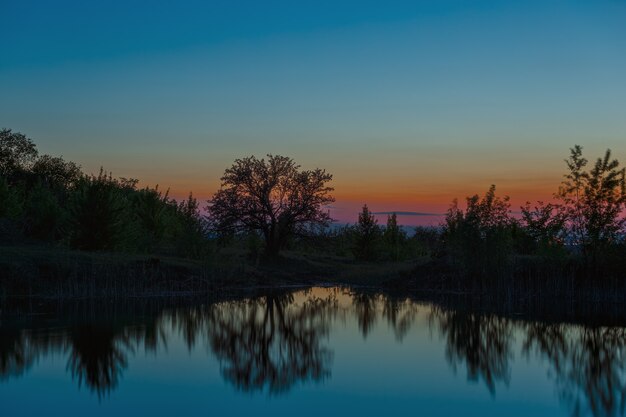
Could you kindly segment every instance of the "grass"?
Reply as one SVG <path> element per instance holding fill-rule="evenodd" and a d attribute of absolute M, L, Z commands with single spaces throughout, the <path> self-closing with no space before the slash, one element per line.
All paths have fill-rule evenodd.
<path fill-rule="evenodd" d="M 287 251 L 275 262 L 249 261 L 243 251 L 225 250 L 205 260 L 194 260 L 162 256 L 96 252 L 84 252 L 53 246 L 31 245 L 0 245 L 0 296 L 33 296 L 57 298 L 112 297 L 119 298 L 133 296 L 175 296 L 221 292 L 237 289 L 274 287 L 325 285 L 340 285 L 370 287 L 382 287 L 387 282 L 407 274 L 425 260 L 415 261 L 375 263 L 358 262 L 349 258 Z"/>
<path fill-rule="evenodd" d="M 0 246 L 0 297 L 91 298 L 165 297 L 215 296 L 235 291 L 277 288 L 321 286 L 344 286 L 354 288 L 392 291 L 404 296 L 420 294 L 454 294 L 513 302 L 537 299 L 546 301 L 559 299 L 570 302 L 599 302 L 626 303 L 626 280 L 612 280 L 599 284 L 582 276 L 577 276 L 575 267 L 559 268 L 558 274 L 538 258 L 516 260 L 511 274 L 489 277 L 480 285 L 473 285 L 471 281 L 465 281 L 444 262 L 424 257 L 409 261 L 368 263 L 357 261 L 352 258 L 311 252 L 287 251 L 277 260 L 270 262 L 249 259 L 245 251 L 233 248 L 222 250 L 206 259 L 196 260 L 162 256 L 78 251 L 52 246 L 22 244 Z"/>

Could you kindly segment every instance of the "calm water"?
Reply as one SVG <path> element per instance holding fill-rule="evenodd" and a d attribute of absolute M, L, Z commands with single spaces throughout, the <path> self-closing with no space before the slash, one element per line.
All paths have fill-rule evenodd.
<path fill-rule="evenodd" d="M 152 416 L 265 415 L 342 415 L 377 416 L 395 414 L 504 416 L 623 415 L 626 396 L 625 328 L 539 322 L 454 309 L 371 294 L 359 294 L 339 289 L 316 288 L 308 290 L 237 299 L 184 307 L 155 306 L 153 302 L 135 302 L 132 306 L 111 304 L 40 307 L 41 313 L 2 318 L 0 325 L 0 416 L 99 416 L 148 415 Z M 39 311 L 31 306 L 26 311 Z"/>

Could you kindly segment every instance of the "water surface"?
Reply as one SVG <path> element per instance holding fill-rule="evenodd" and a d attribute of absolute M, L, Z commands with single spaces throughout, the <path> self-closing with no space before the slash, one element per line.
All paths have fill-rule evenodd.
<path fill-rule="evenodd" d="M 500 314 L 336 288 L 315 288 L 307 290 L 287 291 L 179 305 L 165 305 L 156 301 L 77 303 L 51 306 L 27 305 L 20 316 L 3 314 L 0 324 L 0 416 L 80 415 L 101 416 L 149 415 L 154 416 L 261 415 L 347 415 L 376 416 L 393 414 L 502 416 L 623 415 L 626 397 L 626 331 L 622 326 L 544 320 Z"/>

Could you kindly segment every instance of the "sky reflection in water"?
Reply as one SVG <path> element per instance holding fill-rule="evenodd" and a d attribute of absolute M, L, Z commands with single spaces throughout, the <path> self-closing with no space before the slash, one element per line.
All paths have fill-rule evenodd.
<path fill-rule="evenodd" d="M 588 326 L 517 319 L 372 294 L 336 289 L 315 288 L 305 291 L 274 293 L 268 295 L 180 307 L 160 306 L 153 302 L 135 303 L 132 307 L 113 304 L 54 307 L 54 313 L 3 319 L 0 323 L 0 392 L 1 416 L 44 415 L 52 410 L 59 415 L 244 415 L 270 415 L 296 412 L 300 415 L 341 414 L 380 415 L 384 413 L 417 412 L 427 415 L 623 415 L 626 396 L 626 366 L 623 356 L 626 334 L 623 327 Z"/>

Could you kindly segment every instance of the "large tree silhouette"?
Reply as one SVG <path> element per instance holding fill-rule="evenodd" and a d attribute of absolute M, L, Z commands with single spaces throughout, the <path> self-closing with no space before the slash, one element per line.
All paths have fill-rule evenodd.
<path fill-rule="evenodd" d="M 221 188 L 209 202 L 208 211 L 214 230 L 220 233 L 227 233 L 249 231 L 262 234 L 266 245 L 266 254 L 272 257 L 276 256 L 290 237 L 307 231 L 313 225 L 327 226 L 331 219 L 329 213 L 323 210 L 324 206 L 334 201 L 330 193 L 334 190 L 326 184 L 332 180 L 332 175 L 321 169 L 303 170 L 290 158 L 282 156 L 267 155 L 267 160 L 252 156 L 235 160 L 234 164 L 226 170 L 222 178 Z"/>

